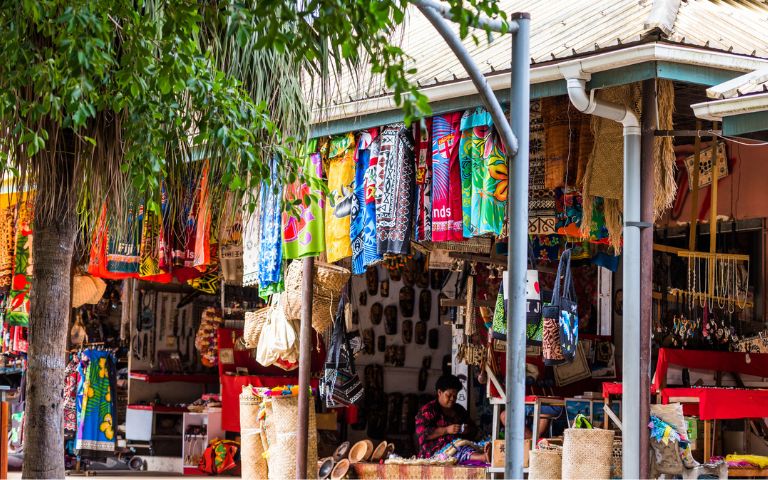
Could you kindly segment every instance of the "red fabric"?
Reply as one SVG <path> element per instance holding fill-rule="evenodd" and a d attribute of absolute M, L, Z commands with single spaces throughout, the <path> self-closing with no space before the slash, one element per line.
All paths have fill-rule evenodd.
<path fill-rule="evenodd" d="M 666 381 L 667 370 L 671 364 L 685 368 L 739 373 L 764 377 L 768 377 L 768 354 L 745 353 L 670 349 L 662 348 L 659 352 L 656 372 L 653 381 L 653 386 L 658 390 L 662 383 Z"/>
<path fill-rule="evenodd" d="M 240 432 L 239 396 L 242 391 L 243 386 L 251 385 L 257 387 L 275 387 L 290 384 L 294 385 L 298 383 L 298 378 L 295 376 L 260 376 L 244 375 L 240 376 L 224 375 L 221 379 L 222 415 L 222 428 L 227 431 Z M 317 379 L 312 379 L 310 383 L 313 388 L 317 388 L 318 384 Z"/>
<path fill-rule="evenodd" d="M 610 395 L 621 395 L 623 392 L 623 384 L 620 382 L 602 382 L 602 389 L 603 397 L 605 398 Z M 656 394 L 657 390 L 655 386 L 651 384 L 650 389 L 652 394 Z"/>
<path fill-rule="evenodd" d="M 698 414 L 702 420 L 731 419 L 754 418 L 768 417 L 768 390 L 712 388 L 702 387 L 704 388 L 663 388 L 662 393 L 662 403 L 668 403 L 670 397 L 699 397 Z"/>

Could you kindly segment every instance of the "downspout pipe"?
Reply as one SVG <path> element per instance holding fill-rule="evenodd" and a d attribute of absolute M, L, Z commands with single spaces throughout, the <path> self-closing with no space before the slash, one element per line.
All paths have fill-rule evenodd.
<path fill-rule="evenodd" d="M 585 77 L 566 77 L 568 95 L 573 105 L 582 112 L 617 121 L 623 125 L 624 148 L 623 253 L 623 345 L 622 365 L 623 379 L 622 414 L 623 466 L 624 478 L 640 478 L 640 449 L 649 447 L 640 445 L 640 433 L 648 420 L 640 418 L 641 393 L 640 388 L 640 301 L 641 281 L 640 230 L 653 225 L 641 222 L 641 131 L 638 118 L 632 111 L 621 105 L 596 99 L 593 92 L 587 93 Z"/>

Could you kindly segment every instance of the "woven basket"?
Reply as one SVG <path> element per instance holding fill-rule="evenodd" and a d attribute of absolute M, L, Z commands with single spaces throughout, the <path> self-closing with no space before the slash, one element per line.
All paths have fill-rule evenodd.
<path fill-rule="evenodd" d="M 331 264 L 316 262 L 314 271 L 313 286 L 312 326 L 317 333 L 324 334 L 333 323 L 334 316 L 341 292 L 352 274 L 348 269 Z M 301 318 L 303 271 L 302 261 L 294 261 L 288 266 L 285 276 L 284 310 L 288 320 L 297 320 Z"/>
<path fill-rule="evenodd" d="M 272 424 L 275 430 L 275 443 L 270 443 L 269 454 L 269 480 L 294 478 L 296 471 L 296 450 L 298 430 L 298 397 L 292 396 L 285 397 L 272 397 L 271 401 L 272 407 Z M 310 397 L 308 435 L 307 465 L 316 465 L 318 460 L 317 447 L 318 443 L 314 402 L 314 397 Z M 317 469 L 309 468 L 307 474 L 309 479 L 317 479 Z"/>
<path fill-rule="evenodd" d="M 561 449 L 538 449 L 530 451 L 529 457 L 529 473 L 528 480 L 541 479 L 560 479 L 562 475 L 562 453 Z"/>
<path fill-rule="evenodd" d="M 623 468 L 622 464 L 623 458 L 623 448 L 621 439 L 614 439 L 612 453 L 611 474 L 611 478 L 623 478 Z"/>
<path fill-rule="evenodd" d="M 262 330 L 268 319 L 271 308 L 269 306 L 255 311 L 250 311 L 245 313 L 244 332 L 243 340 L 244 344 L 247 348 L 257 348 L 260 335 Z"/>
<path fill-rule="evenodd" d="M 562 479 L 610 479 L 613 448 L 614 431 L 601 429 L 576 429 L 570 428 L 565 430 L 564 435 L 562 470 Z"/>
<path fill-rule="evenodd" d="M 259 406 L 261 402 L 261 398 L 255 395 L 251 386 L 244 386 L 239 399 L 240 411 L 241 441 L 241 452 L 242 478 L 268 478 L 268 469 L 267 462 L 263 455 L 265 450 L 261 437 L 262 432 L 258 418 Z"/>

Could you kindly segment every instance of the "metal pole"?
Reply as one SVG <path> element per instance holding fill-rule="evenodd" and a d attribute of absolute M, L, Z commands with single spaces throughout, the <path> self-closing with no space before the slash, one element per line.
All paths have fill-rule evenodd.
<path fill-rule="evenodd" d="M 528 231 L 529 135 L 530 95 L 529 33 L 530 29 L 530 15 L 526 13 L 515 13 L 511 17 L 519 26 L 518 31 L 513 34 L 512 51 L 510 123 L 513 133 L 519 142 L 517 152 L 507 154 L 510 160 L 509 171 L 508 206 L 509 245 L 508 250 L 508 283 L 506 374 L 505 382 L 506 390 L 505 479 L 523 479 L 523 469 L 525 418 L 525 360 L 526 342 L 525 329 L 526 307 L 525 290 L 527 265 Z"/>
<path fill-rule="evenodd" d="M 650 419 L 650 387 L 651 339 L 653 303 L 652 297 L 653 273 L 653 228 L 646 228 L 641 231 L 641 260 L 640 351 L 639 377 L 640 381 L 640 407 L 639 411 L 641 419 Z M 656 79 L 643 80 L 642 91 L 641 174 L 641 217 L 644 222 L 653 223 L 654 211 L 654 174 L 655 132 L 657 124 Z M 641 427 L 639 439 L 640 450 L 639 455 L 640 478 L 649 478 L 649 430 Z"/>
<path fill-rule="evenodd" d="M 308 257 L 303 260 L 303 275 L 299 346 L 299 378 L 298 415 L 299 425 L 298 423 L 296 458 L 296 479 L 306 479 L 308 470 L 308 437 L 310 398 L 310 381 L 312 338 L 311 330 L 313 297 L 314 257 Z M 313 464 L 310 468 L 317 468 Z"/>
<path fill-rule="evenodd" d="M 425 5 L 420 2 L 416 2 L 416 6 L 435 28 L 452 50 L 464 68 L 477 89 L 483 104 L 492 116 L 493 122 L 506 148 L 507 156 L 514 155 L 518 149 L 518 141 L 504 115 L 503 109 L 480 69 L 474 62 L 459 38 L 437 10 Z M 519 27 L 514 39 L 522 36 Z M 515 40 L 513 40 L 513 52 L 514 48 Z"/>
<path fill-rule="evenodd" d="M 639 126 L 624 126 L 624 201 L 623 288 L 624 292 L 623 309 L 623 336 L 624 342 L 622 367 L 623 375 L 622 417 L 623 423 L 623 478 L 641 478 L 639 466 L 641 430 L 647 428 L 640 414 L 640 350 L 641 300 L 640 296 L 641 282 L 640 262 L 641 262 L 640 230 L 643 226 L 641 222 L 641 191 L 640 187 L 641 169 L 640 153 L 641 141 L 641 133 Z"/>
<path fill-rule="evenodd" d="M 516 22 L 512 21 L 505 22 L 505 20 L 489 18 L 481 15 L 471 21 L 470 25 L 476 28 L 480 28 L 502 33 L 512 33 L 518 31 L 518 26 Z M 452 20 L 453 16 L 450 10 L 450 6 L 437 0 L 411 0 L 415 5 L 429 7 L 439 12 L 446 19 Z"/>

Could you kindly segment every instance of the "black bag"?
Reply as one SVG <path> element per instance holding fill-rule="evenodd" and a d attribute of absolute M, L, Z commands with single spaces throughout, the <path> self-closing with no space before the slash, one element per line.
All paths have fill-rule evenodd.
<path fill-rule="evenodd" d="M 575 358 L 578 338 L 578 321 L 577 302 L 573 284 L 570 265 L 571 257 L 571 250 L 567 249 L 562 253 L 558 267 L 551 302 L 543 306 L 542 310 L 543 322 L 543 331 L 542 348 L 545 365 L 557 365 L 571 362 Z M 561 291 L 561 278 L 563 278 Z"/>
<path fill-rule="evenodd" d="M 353 357 L 346 333 L 344 317 L 344 308 L 347 300 L 343 294 L 334 321 L 333 332 L 326 358 L 324 373 L 319 383 L 321 397 L 325 400 L 326 406 L 330 408 L 348 406 L 358 402 L 363 396 L 364 392 L 362 383 L 355 369 Z"/>

